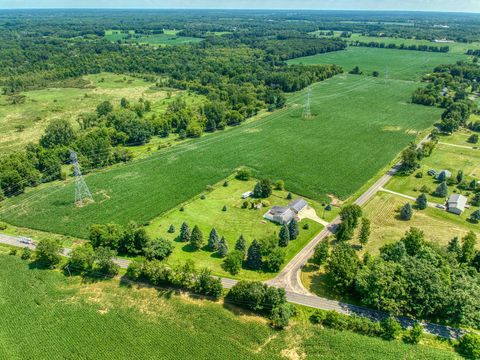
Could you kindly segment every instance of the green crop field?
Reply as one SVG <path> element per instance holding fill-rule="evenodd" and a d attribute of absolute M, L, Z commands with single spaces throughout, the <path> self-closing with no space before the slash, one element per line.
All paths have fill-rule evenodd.
<path fill-rule="evenodd" d="M 173 96 L 168 100 L 166 89 L 156 89 L 153 83 L 137 78 L 125 75 L 120 75 L 108 73 L 102 73 L 93 75 L 84 76 L 80 87 L 56 87 L 24 92 L 19 95 L 25 95 L 25 102 L 21 104 L 10 104 L 8 96 L 0 95 L 0 150 L 2 154 L 20 149 L 29 142 L 33 142 L 38 140 L 49 121 L 58 118 L 70 120 L 74 126 L 78 125 L 75 120 L 80 114 L 93 110 L 100 102 L 108 100 L 115 104 L 119 104 L 120 99 L 124 97 L 131 102 L 138 101 L 139 97 L 151 101 L 153 110 L 159 112 L 163 111 L 176 95 L 183 93 L 176 90 L 171 91 Z M 201 102 L 202 97 L 191 95 L 185 96 L 188 102 Z"/>
<path fill-rule="evenodd" d="M 131 220 L 144 223 L 202 192 L 207 185 L 216 183 L 231 174 L 238 166 L 249 166 L 260 176 L 284 180 L 287 188 L 293 192 L 314 199 L 325 199 L 327 194 L 334 194 L 341 198 L 347 198 L 386 165 L 409 143 L 438 119 L 442 109 L 409 104 L 408 100 L 417 83 L 391 80 L 386 83 L 380 78 L 342 75 L 313 86 L 311 98 L 313 119 L 302 119 L 306 91 L 290 96 L 288 107 L 256 121 L 184 143 L 158 152 L 143 160 L 90 174 L 85 177 L 96 202 L 79 209 L 73 205 L 74 191 L 73 182 L 47 184 L 5 201 L 0 213 L 4 220 L 17 225 L 76 236 L 86 237 L 89 224 L 113 221 L 125 223 Z"/>
<path fill-rule="evenodd" d="M 435 46 L 439 47 L 444 46 L 449 46 L 450 50 L 449 53 L 465 54 L 466 51 L 470 49 L 480 49 L 480 42 L 468 43 L 461 43 L 457 42 L 453 43 L 437 43 L 430 41 L 426 40 L 408 39 L 388 37 L 372 37 L 354 33 L 351 37 L 346 40 L 349 41 L 374 42 L 399 45 L 404 44 L 407 46 L 412 45 L 418 45 Z M 406 51 L 411 51 L 409 50 L 403 50 Z"/>
<path fill-rule="evenodd" d="M 242 194 L 254 188 L 255 180 L 241 181 L 230 178 L 228 187 L 222 186 L 223 181 L 218 184 L 210 191 L 203 194 L 205 198 L 199 196 L 183 205 L 184 212 L 176 207 L 164 215 L 152 220 L 146 228 L 147 232 L 153 237 L 160 236 L 174 241 L 178 238 L 181 225 L 185 221 L 192 229 L 195 224 L 201 228 L 206 245 L 211 228 L 215 227 L 220 236 L 224 236 L 231 250 L 233 250 L 237 239 L 242 233 L 247 241 L 247 246 L 255 239 L 259 240 L 272 237 L 277 238 L 280 226 L 264 219 L 263 215 L 274 205 L 285 206 L 291 201 L 286 199 L 288 192 L 275 190 L 271 196 L 263 201 L 267 206 L 260 209 L 242 208 L 243 201 Z M 216 253 L 203 249 L 194 252 L 188 244 L 175 241 L 175 248 L 172 255 L 167 260 L 172 263 L 192 258 L 198 266 L 209 267 L 217 275 L 227 277 L 232 276 L 221 268 L 222 260 Z M 299 224 L 300 233 L 298 239 L 291 241 L 286 249 L 285 264 L 316 235 L 324 227 L 313 220 L 303 219 Z M 257 271 L 243 270 L 235 277 L 243 279 L 265 279 L 273 277 L 275 273 L 261 273 Z M 310 206 L 320 209 L 322 205 L 308 199 Z M 172 223 L 175 228 L 174 234 L 168 233 L 168 229 Z M 309 224 L 308 231 L 302 228 L 305 223 Z M 223 206 L 227 206 L 227 211 L 223 211 Z M 323 215 L 319 210 L 318 215 Z"/>
<path fill-rule="evenodd" d="M 111 30 L 107 30 L 105 33 L 105 37 L 107 40 L 114 41 L 122 40 L 122 41 L 130 43 L 146 44 L 155 45 L 180 45 L 190 43 L 198 43 L 204 40 L 201 38 L 177 36 L 179 31 L 175 30 L 164 30 L 164 33 L 160 34 L 137 34 L 133 31 L 124 32 Z"/>
<path fill-rule="evenodd" d="M 408 80 L 418 80 L 423 74 L 431 72 L 436 65 L 443 64 L 453 63 L 461 59 L 466 60 L 467 56 L 461 54 L 439 53 L 413 51 L 390 49 L 384 49 L 360 47 L 349 47 L 345 50 L 299 58 L 288 61 L 291 64 L 304 64 L 308 65 L 319 64 L 337 64 L 342 66 L 347 72 L 357 66 L 367 75 L 371 75 L 373 71 L 378 71 L 381 78 Z"/>
<path fill-rule="evenodd" d="M 198 299 L 168 291 L 160 291 L 146 287 L 119 285 L 119 281 L 83 281 L 79 278 L 68 278 L 55 271 L 30 269 L 27 263 L 9 255 L 0 255 L 0 266 L 3 272 L 0 287 L 0 359 L 34 359 L 38 360 L 75 359 L 224 359 L 228 358 L 249 359 L 350 359 L 355 348 L 355 359 L 457 359 L 456 354 L 446 349 L 437 349 L 423 345 L 406 345 L 399 341 L 386 341 L 350 333 L 330 330 L 311 325 L 300 317 L 285 331 L 276 331 L 269 328 L 265 319 L 246 313 L 232 306 Z"/>

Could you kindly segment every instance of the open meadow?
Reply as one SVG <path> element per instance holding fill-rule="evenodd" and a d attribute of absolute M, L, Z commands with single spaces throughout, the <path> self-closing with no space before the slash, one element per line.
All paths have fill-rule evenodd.
<path fill-rule="evenodd" d="M 296 93 L 289 98 L 287 107 L 255 121 L 162 150 L 145 159 L 89 174 L 85 179 L 96 202 L 82 208 L 74 207 L 74 185 L 71 180 L 43 185 L 20 196 L 6 200 L 0 212 L 1 219 L 13 224 L 43 230 L 83 237 L 87 237 L 89 224 L 111 222 L 126 223 L 131 220 L 143 224 L 201 193 L 205 188 L 229 176 L 240 166 L 248 166 L 260 177 L 284 180 L 286 188 L 295 193 L 317 200 L 326 200 L 327 193 L 345 199 L 383 168 L 411 141 L 416 139 L 439 118 L 441 109 L 409 104 L 409 98 L 418 83 L 392 80 L 386 83 L 381 79 L 350 75 L 342 75 L 312 86 L 311 103 L 312 119 L 303 119 L 302 114 L 307 91 Z"/>
<path fill-rule="evenodd" d="M 229 273 L 223 270 L 221 266 L 223 259 L 219 257 L 217 253 L 208 251 L 206 247 L 195 252 L 190 245 L 179 241 L 179 231 L 183 222 L 187 223 L 192 229 L 194 225 L 198 225 L 203 234 L 206 245 L 210 231 L 214 226 L 220 237 L 224 236 L 228 244 L 229 249 L 233 250 L 236 242 L 240 235 L 244 236 L 248 247 L 254 238 L 258 240 L 270 238 L 278 239 L 280 226 L 262 217 L 272 206 L 286 206 L 291 200 L 286 199 L 288 191 L 274 190 L 270 197 L 261 201 L 267 206 L 257 209 L 252 209 L 250 204 L 247 208 L 243 208 L 242 194 L 254 188 L 255 180 L 243 181 L 230 179 L 227 187 L 223 186 L 221 182 L 210 190 L 182 205 L 183 212 L 177 207 L 163 215 L 152 220 L 146 228 L 147 232 L 154 238 L 160 236 L 175 242 L 175 249 L 167 261 L 171 263 L 182 262 L 188 259 L 194 260 L 197 265 L 209 267 L 217 276 L 232 277 Z M 322 230 L 323 226 L 317 222 L 310 219 L 303 219 L 299 224 L 299 237 L 289 243 L 285 250 L 285 264 L 317 234 Z M 273 277 L 275 273 L 266 273 L 242 269 L 236 277 L 243 279 L 265 279 Z M 307 199 L 310 206 L 320 210 L 322 205 Z M 175 233 L 168 233 L 169 225 L 174 225 Z M 303 225 L 308 223 L 309 229 L 303 229 Z M 225 205 L 227 210 L 223 211 Z M 318 215 L 322 214 L 319 210 Z"/>
<path fill-rule="evenodd" d="M 0 285 L 0 296 L 2 303 L 0 310 L 0 359 L 87 359 L 91 358 L 114 359 L 130 359 L 134 358 L 151 359 L 165 358 L 172 359 L 199 358 L 220 359 L 231 358 L 244 359 L 351 359 L 353 345 L 356 359 L 458 359 L 458 355 L 447 349 L 439 349 L 424 345 L 407 345 L 399 341 L 390 341 L 322 328 L 309 323 L 307 309 L 300 309 L 299 315 L 285 331 L 276 331 L 270 328 L 264 318 L 243 311 L 235 306 L 198 299 L 172 290 L 157 290 L 149 287 L 121 284 L 116 280 L 93 280 L 83 281 L 77 277 L 66 277 L 59 272 L 30 268 L 27 263 L 16 257 L 0 254 L 0 266 L 3 270 Z"/>
<path fill-rule="evenodd" d="M 24 96 L 24 103 L 12 104 L 9 96 L 0 95 L 0 148 L 2 154 L 23 148 L 27 143 L 37 141 L 42 134 L 44 129 L 51 120 L 60 118 L 70 120 L 74 126 L 78 127 L 76 120 L 80 114 L 95 110 L 96 106 L 106 100 L 118 105 L 122 97 L 131 102 L 138 101 L 141 97 L 152 102 L 152 109 L 157 112 L 161 112 L 165 110 L 169 102 L 184 92 L 173 90 L 160 89 L 156 88 L 154 83 L 138 78 L 126 75 L 105 73 L 83 76 L 79 81 L 68 82 L 60 87 L 53 87 L 19 93 L 20 97 Z M 190 103 L 195 102 L 201 102 L 201 96 L 188 95 L 183 97 Z"/>
<path fill-rule="evenodd" d="M 179 36 L 177 35 L 179 31 L 175 30 L 164 30 L 164 32 L 160 34 L 136 34 L 134 30 L 124 32 L 111 30 L 107 30 L 105 33 L 105 39 L 112 41 L 121 41 L 129 43 L 146 44 L 158 46 L 175 45 L 179 45 L 191 43 L 197 43 L 204 40 L 202 38 L 190 37 Z"/>
<path fill-rule="evenodd" d="M 457 53 L 439 53 L 390 49 L 359 47 L 350 46 L 345 50 L 299 58 L 288 61 L 291 64 L 303 64 L 307 65 L 320 64 L 336 64 L 342 66 L 346 72 L 347 72 L 358 66 L 365 75 L 371 75 L 374 71 L 378 71 L 380 78 L 407 80 L 419 80 L 421 76 L 432 71 L 438 65 L 443 64 L 454 63 L 459 60 L 466 60 L 467 56 Z"/>

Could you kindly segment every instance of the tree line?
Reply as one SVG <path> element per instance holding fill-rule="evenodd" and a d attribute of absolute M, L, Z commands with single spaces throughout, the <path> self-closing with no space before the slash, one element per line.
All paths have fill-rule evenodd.
<path fill-rule="evenodd" d="M 349 45 L 353 46 L 379 48 L 393 49 L 406 50 L 416 51 L 433 52 L 446 53 L 450 51 L 449 46 L 416 45 L 416 44 L 407 45 L 402 43 L 398 45 L 394 43 L 387 44 L 382 42 L 372 42 L 374 41 L 368 42 L 354 41 Z"/>

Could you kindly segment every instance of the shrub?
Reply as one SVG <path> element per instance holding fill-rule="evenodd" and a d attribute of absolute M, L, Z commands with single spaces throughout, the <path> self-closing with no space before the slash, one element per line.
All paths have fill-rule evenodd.
<path fill-rule="evenodd" d="M 246 207 L 247 209 L 249 205 L 249 201 L 245 200 L 242 204 L 242 208 L 246 209 Z"/>
<path fill-rule="evenodd" d="M 472 134 L 468 139 L 467 141 L 470 143 L 474 144 L 478 143 L 479 138 L 477 134 Z"/>
<path fill-rule="evenodd" d="M 32 250 L 29 248 L 24 248 L 22 252 L 21 259 L 24 260 L 29 260 L 31 258 L 32 254 Z"/>
<path fill-rule="evenodd" d="M 17 255 L 18 249 L 14 248 L 9 251 L 9 255 L 13 255 L 13 256 Z"/>
<path fill-rule="evenodd" d="M 50 268 L 54 268 L 59 263 L 61 259 L 60 252 L 62 248 L 61 247 L 59 242 L 51 239 L 44 239 L 39 242 L 36 249 L 36 260 L 41 264 L 46 267 Z"/>
<path fill-rule="evenodd" d="M 240 271 L 242 267 L 244 256 L 244 252 L 237 250 L 230 252 L 225 258 L 222 264 L 223 269 L 228 272 L 232 275 L 237 275 Z"/>
<path fill-rule="evenodd" d="M 201 200 L 205 200 L 206 198 L 206 197 L 203 193 L 200 197 Z"/>
<path fill-rule="evenodd" d="M 274 185 L 276 191 L 277 190 L 284 190 L 284 181 L 282 180 L 277 180 Z"/>
<path fill-rule="evenodd" d="M 416 178 L 423 178 L 423 173 L 421 172 L 417 172 L 415 175 Z"/>
<path fill-rule="evenodd" d="M 251 176 L 251 171 L 247 169 L 241 169 L 237 171 L 236 176 L 235 174 L 236 179 L 246 181 L 250 179 L 252 175 Z"/>
<path fill-rule="evenodd" d="M 420 341 L 421 337 L 423 333 L 423 328 L 417 321 L 409 330 L 407 334 L 404 335 L 403 340 L 405 342 L 411 344 L 418 344 Z"/>
<path fill-rule="evenodd" d="M 309 224 L 307 223 L 305 223 L 302 228 L 305 230 L 308 230 L 309 228 Z"/>
<path fill-rule="evenodd" d="M 172 252 L 174 247 L 171 241 L 160 237 L 159 239 L 149 241 L 143 250 L 145 256 L 147 260 L 151 260 L 155 259 L 162 260 L 169 256 Z"/>
<path fill-rule="evenodd" d="M 0 221 L 0 230 L 4 230 L 7 229 L 8 225 L 5 223 Z"/>
<path fill-rule="evenodd" d="M 133 280 L 137 280 L 142 277 L 143 273 L 143 265 L 141 262 L 135 261 L 131 261 L 126 271 L 126 276 L 131 279 Z"/>
<path fill-rule="evenodd" d="M 400 323 L 396 319 L 392 317 L 389 317 L 381 321 L 382 333 L 382 337 L 387 340 L 392 340 L 396 338 L 398 334 L 401 330 L 402 329 Z"/>
<path fill-rule="evenodd" d="M 295 313 L 295 309 L 294 305 L 288 303 L 284 303 L 274 308 L 271 313 L 270 318 L 273 327 L 277 329 L 283 329 L 288 326 L 289 322 L 289 318 Z"/>
<path fill-rule="evenodd" d="M 400 213 L 400 218 L 403 220 L 407 220 L 407 221 L 411 219 L 413 215 L 413 210 L 411 205 L 409 204 L 411 203 L 407 203 L 401 208 Z"/>
<path fill-rule="evenodd" d="M 468 333 L 461 337 L 457 346 L 457 351 L 465 357 L 469 359 L 480 359 L 480 335 L 473 333 Z"/>
<path fill-rule="evenodd" d="M 223 184 L 223 187 L 228 187 L 229 186 L 229 182 L 227 181 L 226 180 Z"/>

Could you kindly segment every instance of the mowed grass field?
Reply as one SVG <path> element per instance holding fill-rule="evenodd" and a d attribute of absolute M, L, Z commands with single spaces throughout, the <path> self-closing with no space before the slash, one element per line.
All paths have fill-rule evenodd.
<path fill-rule="evenodd" d="M 214 184 L 230 175 L 240 166 L 247 166 L 253 169 L 259 177 L 284 180 L 286 188 L 295 193 L 317 200 L 325 199 L 328 193 L 341 198 L 347 198 L 388 163 L 411 141 L 438 119 L 441 109 L 409 104 L 408 100 L 417 83 L 393 80 L 387 82 L 371 77 L 341 75 L 313 86 L 311 99 L 313 119 L 302 119 L 306 91 L 296 93 L 289 98 L 288 107 L 256 121 L 207 136 L 160 151 L 146 159 L 87 175 L 86 180 L 96 202 L 82 208 L 74 207 L 74 182 L 47 184 L 17 197 L 4 201 L 0 214 L 5 221 L 26 227 L 83 237 L 87 237 L 89 224 L 112 222 L 126 223 L 132 220 L 142 224 L 202 192 L 209 185 Z"/>
<path fill-rule="evenodd" d="M 171 263 L 182 262 L 188 259 L 194 260 L 197 265 L 208 267 L 217 275 L 225 277 L 232 277 L 229 273 L 223 270 L 221 266 L 223 259 L 215 252 L 210 252 L 206 247 L 195 252 L 189 244 L 179 242 L 178 238 L 182 223 L 186 222 L 191 229 L 197 224 L 203 234 L 205 246 L 210 232 L 214 226 L 220 237 L 224 236 L 228 244 L 230 251 L 234 249 L 235 244 L 241 234 L 247 240 L 247 247 L 255 239 L 278 238 L 280 226 L 263 218 L 264 214 L 273 206 L 286 206 L 291 200 L 286 199 L 288 191 L 274 190 L 272 195 L 268 198 L 263 200 L 266 206 L 260 209 L 243 208 L 242 194 L 253 189 L 256 180 L 242 181 L 230 179 L 228 187 L 224 187 L 221 182 L 210 191 L 203 193 L 204 197 L 198 196 L 182 205 L 183 211 L 176 207 L 164 215 L 152 220 L 146 228 L 147 232 L 154 238 L 161 236 L 175 242 L 175 249 L 167 261 Z M 299 237 L 289 243 L 285 250 L 285 264 L 317 234 L 323 229 L 322 225 L 309 219 L 303 219 L 299 224 Z M 266 273 L 242 269 L 236 278 L 262 280 L 273 277 L 275 273 Z M 316 203 L 312 200 L 306 199 L 312 207 L 320 208 L 321 204 Z M 171 223 L 175 228 L 175 233 L 167 233 Z M 309 229 L 303 229 L 303 225 L 308 223 Z M 227 211 L 223 211 L 223 206 L 227 206 Z"/>
<path fill-rule="evenodd" d="M 378 71 L 381 78 L 407 80 L 420 80 L 421 76 L 432 71 L 436 65 L 443 64 L 454 63 L 459 60 L 468 60 L 467 56 L 457 53 L 438 53 L 389 49 L 384 49 L 361 47 L 354 47 L 350 46 L 345 50 L 294 59 L 289 61 L 290 64 L 303 64 L 307 65 L 320 64 L 336 64 L 342 66 L 346 72 L 351 70 L 358 65 L 365 75 L 371 75 L 373 71 Z"/>
<path fill-rule="evenodd" d="M 165 46 L 168 45 L 179 45 L 191 43 L 197 43 L 203 41 L 202 38 L 178 36 L 179 31 L 175 30 L 164 30 L 164 33 L 160 34 L 135 34 L 135 31 L 122 32 L 110 30 L 106 30 L 105 33 L 105 39 L 112 41 L 116 41 L 120 40 L 132 43 L 155 45 Z"/>
<path fill-rule="evenodd" d="M 452 351 L 419 345 L 406 345 L 399 341 L 389 341 L 325 329 L 308 324 L 303 308 L 299 316 L 286 331 L 273 331 L 264 319 L 242 311 L 231 305 L 196 299 L 169 291 L 161 291 L 146 287 L 119 285 L 119 281 L 83 281 L 79 278 L 69 278 L 56 271 L 29 269 L 28 264 L 15 257 L 0 254 L 2 277 L 0 284 L 0 359 L 34 359 L 38 360 L 77 359 L 219 359 L 351 359 L 353 353 L 357 359 L 459 359 Z"/>
<path fill-rule="evenodd" d="M 11 104 L 8 96 L 0 95 L 0 153 L 3 154 L 23 148 L 27 143 L 37 141 L 42 134 L 44 129 L 51 120 L 59 118 L 70 120 L 74 126 L 78 127 L 76 120 L 80 114 L 95 110 L 96 106 L 103 101 L 108 100 L 115 105 L 119 104 L 121 98 L 124 97 L 131 102 L 138 101 L 140 97 L 151 101 L 153 110 L 159 112 L 165 110 L 174 97 L 185 93 L 175 90 L 170 91 L 172 97 L 168 98 L 168 91 L 164 89 L 157 89 L 154 83 L 130 76 L 106 73 L 83 76 L 85 83 L 83 88 L 68 87 L 50 88 L 24 92 L 19 95 L 25 95 L 25 102 L 21 104 Z M 183 95 L 188 102 L 201 102 L 203 97 L 190 95 Z"/>

